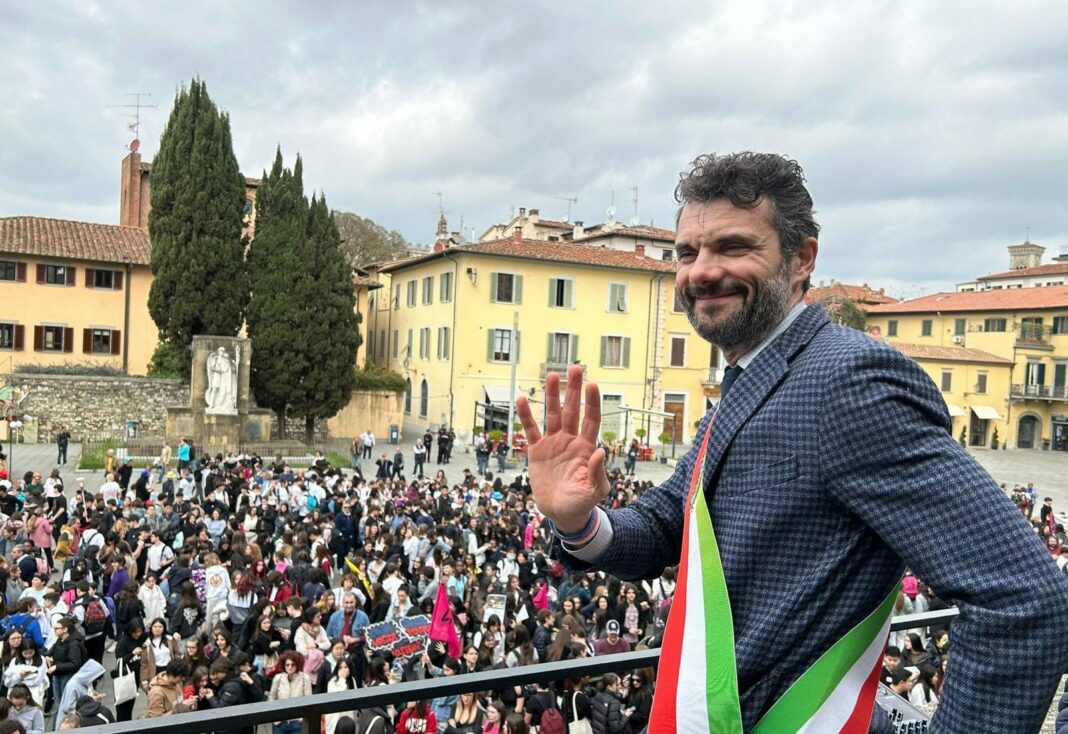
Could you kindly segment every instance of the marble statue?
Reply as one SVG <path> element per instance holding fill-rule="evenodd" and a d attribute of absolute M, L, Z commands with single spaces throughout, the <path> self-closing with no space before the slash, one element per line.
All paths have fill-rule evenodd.
<path fill-rule="evenodd" d="M 206 360 L 207 382 L 207 388 L 205 393 L 206 413 L 236 414 L 237 410 L 238 382 L 238 366 L 240 358 L 240 346 L 235 346 L 236 358 L 231 359 L 225 347 L 219 347 L 214 354 L 210 354 Z"/>

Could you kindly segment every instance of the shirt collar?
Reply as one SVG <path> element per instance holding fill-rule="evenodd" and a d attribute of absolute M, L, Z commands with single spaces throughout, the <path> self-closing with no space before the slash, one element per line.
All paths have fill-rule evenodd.
<path fill-rule="evenodd" d="M 766 338 L 750 351 L 745 354 L 738 359 L 736 366 L 743 368 L 747 368 L 765 348 L 789 328 L 806 307 L 807 304 L 802 299 L 791 309 L 773 331 Z"/>

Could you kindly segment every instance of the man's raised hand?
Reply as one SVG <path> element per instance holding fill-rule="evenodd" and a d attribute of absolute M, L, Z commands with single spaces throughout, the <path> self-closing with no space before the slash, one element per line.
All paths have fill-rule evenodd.
<path fill-rule="evenodd" d="M 535 502 L 542 513 L 546 515 L 561 533 L 571 534 L 581 531 L 588 521 L 590 513 L 608 493 L 610 488 L 604 465 L 605 453 L 596 447 L 600 423 L 600 394 L 595 382 L 586 385 L 585 400 L 586 411 L 580 422 L 580 398 L 582 394 L 582 368 L 578 364 L 568 367 L 568 390 L 562 407 L 559 394 L 560 375 L 552 372 L 546 377 L 546 433 L 542 435 L 525 396 L 517 398 L 517 414 L 527 437 L 530 481 Z"/>

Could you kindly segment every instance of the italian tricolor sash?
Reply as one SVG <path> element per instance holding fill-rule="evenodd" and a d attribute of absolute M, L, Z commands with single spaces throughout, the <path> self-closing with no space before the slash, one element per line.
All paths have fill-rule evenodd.
<path fill-rule="evenodd" d="M 732 613 L 721 559 L 703 486 L 703 468 L 712 427 L 710 423 L 698 453 L 689 490 L 677 584 L 665 632 L 649 728 L 650 734 L 741 734 L 743 729 L 739 698 Z M 896 586 L 879 606 L 829 649 L 778 699 L 752 730 L 752 734 L 832 733 L 867 734 L 878 683 L 881 659 L 897 594 Z"/>

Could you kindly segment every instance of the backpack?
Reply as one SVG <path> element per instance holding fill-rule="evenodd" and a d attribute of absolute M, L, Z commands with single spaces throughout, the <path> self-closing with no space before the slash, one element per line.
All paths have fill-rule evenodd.
<path fill-rule="evenodd" d="M 318 501 L 313 495 L 309 494 L 306 500 L 306 506 L 309 511 L 317 509 L 318 505 Z"/>
<path fill-rule="evenodd" d="M 564 734 L 567 730 L 562 714 L 556 706 L 555 697 L 550 693 L 548 693 L 549 705 L 543 711 L 541 715 L 539 727 L 539 734 Z"/>
<path fill-rule="evenodd" d="M 17 626 L 13 623 L 12 617 L 4 618 L 0 623 L 0 629 L 5 637 L 14 629 L 17 629 L 24 636 L 27 629 L 30 624 L 34 619 L 32 615 L 27 614 L 25 619 Z"/>
<path fill-rule="evenodd" d="M 565 734 L 566 730 L 562 714 L 555 707 L 544 711 L 541 718 L 541 723 L 538 730 L 540 734 Z"/>
<path fill-rule="evenodd" d="M 108 609 L 99 598 L 94 597 L 90 602 L 82 604 L 84 610 L 83 627 L 85 633 L 87 637 L 95 636 L 104 632 L 108 618 Z"/>

